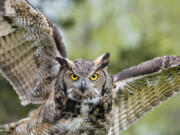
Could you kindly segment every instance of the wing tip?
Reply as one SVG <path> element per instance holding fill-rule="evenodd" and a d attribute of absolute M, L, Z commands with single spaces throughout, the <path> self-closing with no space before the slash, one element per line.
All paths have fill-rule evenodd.
<path fill-rule="evenodd" d="M 164 69 L 174 67 L 180 66 L 180 56 L 164 56 L 162 57 L 157 57 L 153 59 L 146 61 L 140 64 L 129 68 L 122 71 L 115 75 L 113 75 L 113 78 L 114 82 L 119 81 L 120 81 L 134 77 L 142 76 L 145 75 L 154 73 L 160 71 L 162 69 Z"/>
<path fill-rule="evenodd" d="M 163 66 L 164 68 L 173 67 L 180 66 L 180 56 L 164 56 L 163 62 Z"/>

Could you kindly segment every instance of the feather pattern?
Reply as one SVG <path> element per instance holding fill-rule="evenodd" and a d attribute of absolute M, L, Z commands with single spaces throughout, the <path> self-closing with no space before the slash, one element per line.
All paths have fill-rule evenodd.
<path fill-rule="evenodd" d="M 177 93 L 180 89 L 180 56 L 166 56 L 164 57 L 159 57 L 141 64 L 137 66 L 132 67 L 123 71 L 116 75 L 114 77 L 116 88 L 113 89 L 114 102 L 113 107 L 113 124 L 109 132 L 115 135 L 120 133 L 122 130 L 126 130 L 129 126 L 133 124 L 147 112 L 151 111 L 155 107 L 156 107 L 164 101 L 173 95 Z"/>
<path fill-rule="evenodd" d="M 29 117 L 21 120 L 17 122 L 0 126 L 0 130 L 6 130 L 8 134 L 29 135 L 31 134 L 36 135 L 64 134 L 71 135 L 87 135 L 98 134 L 119 135 L 122 130 L 126 130 L 129 126 L 133 124 L 146 113 L 150 111 L 161 103 L 177 93 L 180 89 L 180 56 L 171 56 L 159 57 L 136 66 L 127 69 L 113 76 L 108 73 L 107 68 L 109 61 L 109 52 L 99 58 L 95 61 L 89 60 L 77 60 L 73 61 L 66 58 L 66 51 L 60 34 L 57 29 L 39 10 L 34 7 L 26 0 L 0 0 L 0 71 L 11 84 L 19 96 L 23 105 L 31 103 L 37 104 L 42 103 L 39 108 L 31 112 Z M 93 73 L 97 73 L 98 77 L 97 81 L 89 80 L 89 76 Z M 72 73 L 77 74 L 79 79 L 75 82 L 70 77 Z M 86 87 L 82 88 L 82 82 L 86 82 Z"/>
<path fill-rule="evenodd" d="M 25 105 L 31 103 L 41 103 L 48 98 L 49 94 L 52 89 L 54 84 L 55 78 L 60 67 L 56 62 L 55 59 L 56 56 L 66 57 L 66 52 L 65 48 L 63 44 L 61 35 L 58 33 L 57 29 L 40 11 L 24 0 L 1 0 L 0 5 L 0 65 L 0 69 L 3 75 L 11 84 L 18 94 L 22 104 Z"/>

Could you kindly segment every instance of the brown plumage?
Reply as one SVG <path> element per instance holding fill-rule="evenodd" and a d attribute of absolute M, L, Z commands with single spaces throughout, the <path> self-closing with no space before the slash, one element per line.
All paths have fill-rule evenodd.
<path fill-rule="evenodd" d="M 65 48 L 60 34 L 57 29 L 40 11 L 25 0 L 0 0 L 0 69 L 2 74 L 10 83 L 19 96 L 22 104 L 26 105 L 30 103 L 37 104 L 42 104 L 39 108 L 31 113 L 29 117 L 14 123 L 2 125 L 1 128 L 5 129 L 8 135 L 100 135 L 104 134 L 113 135 L 117 135 L 134 123 L 146 113 L 179 91 L 180 87 L 180 56 L 171 56 L 159 57 L 149 61 L 125 70 L 115 75 L 108 74 L 109 53 L 101 56 L 95 60 L 77 60 L 73 61 L 67 58 Z"/>

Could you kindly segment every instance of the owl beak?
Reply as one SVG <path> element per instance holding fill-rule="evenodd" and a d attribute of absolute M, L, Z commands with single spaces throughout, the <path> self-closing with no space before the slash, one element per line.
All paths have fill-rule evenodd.
<path fill-rule="evenodd" d="M 86 89 L 86 81 L 84 80 L 82 80 L 81 85 L 81 89 L 82 93 L 84 93 Z"/>

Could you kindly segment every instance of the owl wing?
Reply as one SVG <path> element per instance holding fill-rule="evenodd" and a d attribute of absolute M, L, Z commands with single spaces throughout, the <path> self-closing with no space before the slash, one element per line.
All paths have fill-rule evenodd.
<path fill-rule="evenodd" d="M 136 122 L 140 118 L 147 112 L 152 110 L 152 109 L 160 104 L 167 99 L 172 96 L 180 90 L 180 56 L 166 56 L 164 57 L 159 57 L 143 63 L 137 66 L 132 67 L 123 71 L 116 75 L 114 75 L 114 81 L 115 87 L 113 90 L 113 96 L 114 100 L 113 109 L 113 124 L 110 131 L 111 134 L 119 134 L 120 131 L 125 130 L 132 124 Z"/>
<path fill-rule="evenodd" d="M 22 104 L 25 105 L 30 103 L 37 104 L 41 103 L 46 100 L 53 86 L 54 81 L 58 71 L 60 67 L 54 59 L 57 56 L 66 57 L 66 51 L 62 41 L 62 38 L 57 29 L 41 12 L 25 0 L 0 0 L 0 70 L 3 75 L 10 83 L 18 94 Z"/>

